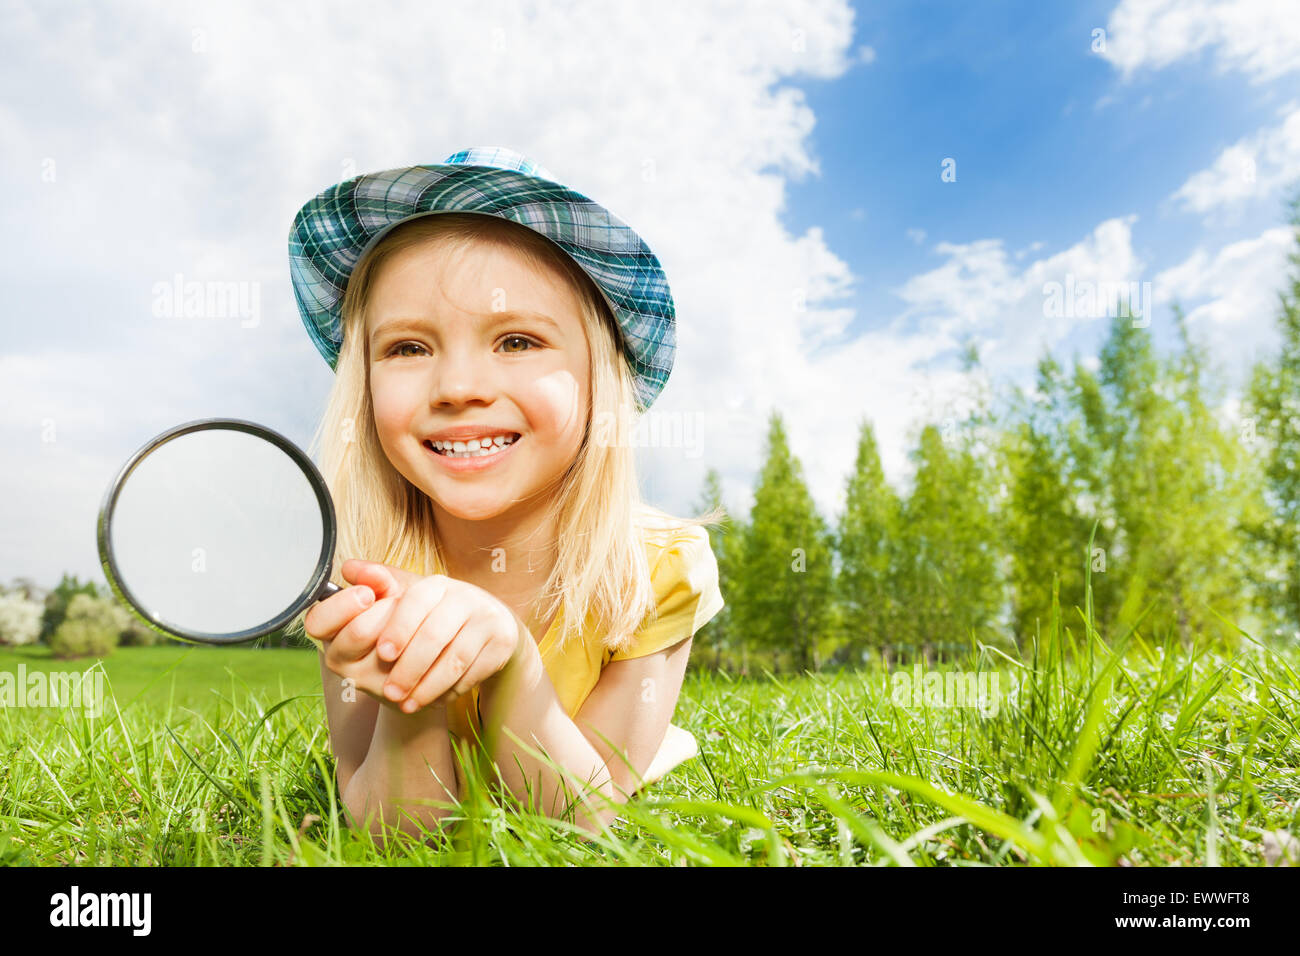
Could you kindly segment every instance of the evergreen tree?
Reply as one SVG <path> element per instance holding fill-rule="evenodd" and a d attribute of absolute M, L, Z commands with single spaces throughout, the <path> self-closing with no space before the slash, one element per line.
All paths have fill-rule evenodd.
<path fill-rule="evenodd" d="M 985 629 L 995 624 L 1000 604 L 997 535 L 987 482 L 988 473 L 968 448 L 947 449 L 939 429 L 929 423 L 921 431 L 919 444 L 911 456 L 917 467 L 913 488 L 903 508 L 899 592 L 908 614 L 911 642 L 926 645 L 968 641 L 973 633 L 981 640 L 994 639 Z"/>
<path fill-rule="evenodd" d="M 840 521 L 836 544 L 841 565 L 836 580 L 836 597 L 842 613 L 843 656 L 854 663 L 860 663 L 867 648 L 884 646 L 895 642 L 893 630 L 900 617 L 894 570 L 896 564 L 901 501 L 885 479 L 873 428 L 865 419 L 861 424 L 855 466 L 847 486 L 845 511 Z"/>
<path fill-rule="evenodd" d="M 1082 481 L 1074 473 L 1070 457 L 1068 396 L 1061 368 L 1048 352 L 1038 361 L 1036 398 L 1023 409 L 1020 419 L 1003 433 L 1002 453 L 1009 475 L 1009 498 L 1002 523 L 1010 555 L 1009 574 L 1011 584 L 1013 628 L 1018 642 L 1024 644 L 1046 630 L 1050 623 L 1054 581 L 1059 583 L 1059 599 L 1062 609 L 1085 606 L 1085 565 L 1090 525 L 1078 512 Z"/>
<path fill-rule="evenodd" d="M 1280 306 L 1276 319 L 1281 340 L 1280 351 L 1272 361 L 1260 361 L 1253 370 L 1245 410 L 1248 433 L 1244 436 L 1252 445 L 1259 441 L 1268 511 L 1247 524 L 1246 532 L 1265 557 L 1268 566 L 1259 574 L 1257 607 L 1271 619 L 1275 635 L 1300 639 L 1300 191 L 1290 201 L 1290 222 L 1295 230 L 1297 246 L 1288 256 L 1292 268 L 1288 287 L 1279 295 Z"/>
<path fill-rule="evenodd" d="M 833 583 L 831 536 L 807 489 L 799 462 L 791 455 L 782 419 L 775 412 L 770 419 L 764 463 L 755 491 L 754 504 L 743 545 L 742 604 L 736 617 L 739 628 L 754 644 L 772 654 L 775 663 L 785 651 L 800 670 L 814 668 L 819 664 L 820 648 L 833 617 L 829 604 Z"/>
<path fill-rule="evenodd" d="M 1219 626 L 1214 611 L 1231 621 L 1244 613 L 1245 578 L 1234 545 L 1239 519 L 1247 509 L 1249 490 L 1239 442 L 1220 425 L 1210 408 L 1204 355 L 1192 342 L 1179 309 L 1174 310 L 1183 351 L 1164 362 L 1156 356 L 1146 330 L 1134 323 L 1127 306 L 1114 318 L 1101 354 L 1098 377 L 1076 368 L 1076 402 L 1088 435 L 1074 439 L 1080 473 L 1086 478 L 1096 508 L 1104 517 L 1097 544 L 1103 551 L 1092 558 L 1095 609 L 1104 634 L 1122 632 L 1154 603 L 1161 603 L 1181 638 Z"/>
<path fill-rule="evenodd" d="M 1155 539 L 1163 545 L 1157 571 L 1162 588 L 1169 596 L 1179 634 L 1186 641 L 1195 633 L 1216 632 L 1235 641 L 1236 632 L 1225 628 L 1219 616 L 1235 624 L 1249 613 L 1250 580 L 1253 575 L 1248 554 L 1242 551 L 1243 529 L 1263 507 L 1247 450 L 1235 429 L 1220 422 L 1214 411 L 1224 398 L 1220 374 L 1210 366 L 1204 347 L 1193 340 L 1182 310 L 1176 303 L 1173 311 L 1181 349 L 1168 362 L 1168 399 L 1161 404 L 1162 424 L 1157 437 L 1156 459 L 1162 492 L 1155 508 Z"/>

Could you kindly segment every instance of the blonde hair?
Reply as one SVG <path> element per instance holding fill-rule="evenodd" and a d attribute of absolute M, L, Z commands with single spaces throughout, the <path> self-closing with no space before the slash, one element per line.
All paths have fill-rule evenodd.
<path fill-rule="evenodd" d="M 477 241 L 494 242 L 518 254 L 535 269 L 557 271 L 568 279 L 576 294 L 590 357 L 589 417 L 576 459 L 561 477 L 550 510 L 555 520 L 557 561 L 535 604 L 537 620 L 548 621 L 564 609 L 559 640 L 562 644 L 589 622 L 609 652 L 628 649 L 637 630 L 657 613 L 643 536 L 650 526 L 678 532 L 692 525 L 717 525 L 726 515 L 720 507 L 698 518 L 675 518 L 641 500 L 629 427 L 636 408 L 632 372 L 620 344 L 621 334 L 598 287 L 564 251 L 531 229 L 494 216 L 470 213 L 439 213 L 415 218 L 392 229 L 364 257 L 351 272 L 342 307 L 343 342 L 328 403 L 309 448 L 329 486 L 339 526 L 332 580 L 346 587 L 339 571 L 344 560 L 354 557 L 377 561 L 422 575 L 447 574 L 430 498 L 396 470 L 384 453 L 375 428 L 369 381 L 369 341 L 365 333 L 367 300 L 377 267 L 391 254 L 420 243 L 437 241 L 455 255 Z M 601 441 L 592 440 L 592 420 L 610 424 Z"/>

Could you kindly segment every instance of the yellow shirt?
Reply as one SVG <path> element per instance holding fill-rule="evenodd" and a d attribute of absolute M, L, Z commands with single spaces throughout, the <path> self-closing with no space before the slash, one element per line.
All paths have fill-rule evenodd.
<path fill-rule="evenodd" d="M 646 529 L 645 536 L 648 563 L 659 615 L 636 632 L 633 645 L 619 654 L 603 649 L 599 636 L 586 629 L 570 636 L 562 649 L 557 646 L 563 606 L 538 646 L 541 658 L 565 713 L 572 719 L 596 685 L 605 666 L 612 661 L 633 659 L 653 654 L 692 636 L 725 606 L 719 587 L 717 562 L 710 545 L 707 528 L 690 525 L 682 530 Z M 466 720 L 477 727 L 478 688 L 449 708 L 450 729 L 467 728 Z"/>

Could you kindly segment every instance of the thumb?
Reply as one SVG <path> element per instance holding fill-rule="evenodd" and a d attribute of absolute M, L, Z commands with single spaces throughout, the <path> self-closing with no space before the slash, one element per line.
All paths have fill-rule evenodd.
<path fill-rule="evenodd" d="M 378 599 L 400 596 L 412 582 L 419 580 L 419 576 L 403 569 L 393 567 L 377 562 L 350 559 L 342 564 L 341 573 L 345 580 L 354 585 L 367 585 L 374 591 Z"/>

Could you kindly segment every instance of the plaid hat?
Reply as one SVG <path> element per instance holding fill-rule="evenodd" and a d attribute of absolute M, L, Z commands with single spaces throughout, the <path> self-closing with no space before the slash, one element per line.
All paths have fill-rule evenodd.
<path fill-rule="evenodd" d="M 509 220 L 543 235 L 571 257 L 601 291 L 622 333 L 622 345 L 633 372 L 639 412 L 647 409 L 663 389 L 673 366 L 675 347 L 675 311 L 670 289 L 659 260 L 632 228 L 594 201 L 558 182 L 540 165 L 513 150 L 499 147 L 476 147 L 451 154 L 441 165 L 420 165 L 357 176 L 327 189 L 305 204 L 295 216 L 289 238 L 290 273 L 296 301 L 308 332 L 331 368 L 335 368 L 342 343 L 342 301 L 353 267 L 391 228 L 408 219 L 431 213 L 456 212 L 482 213 Z"/>

